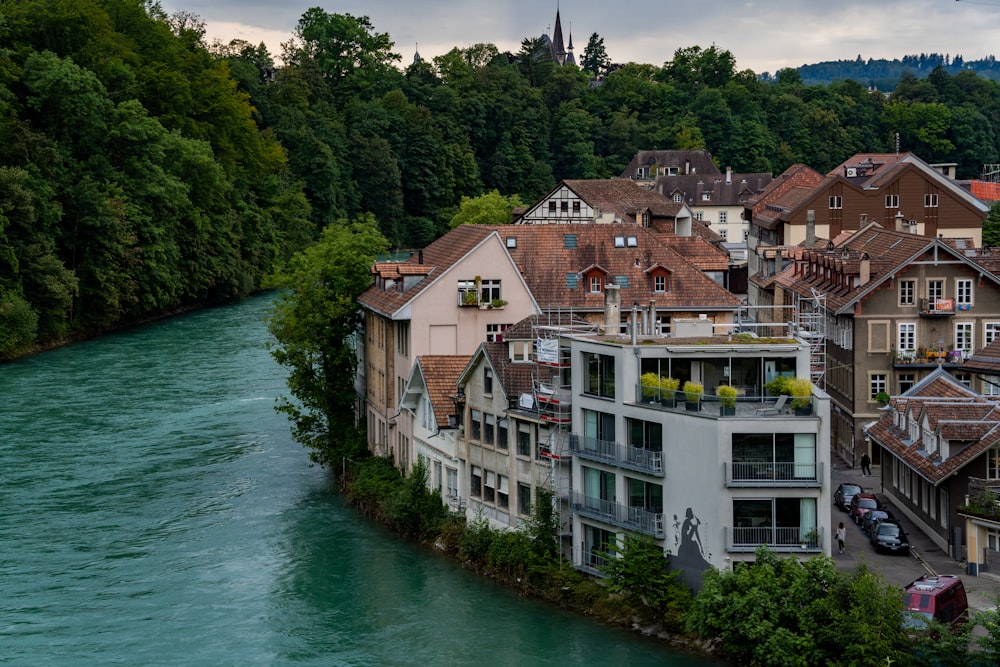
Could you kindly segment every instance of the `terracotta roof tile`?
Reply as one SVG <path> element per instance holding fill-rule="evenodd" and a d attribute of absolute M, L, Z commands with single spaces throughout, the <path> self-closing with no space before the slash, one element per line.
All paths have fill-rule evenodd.
<path fill-rule="evenodd" d="M 985 347 L 975 353 L 963 365 L 963 369 L 973 372 L 988 374 L 1000 374 L 1000 339 L 999 337 Z"/>
<path fill-rule="evenodd" d="M 427 388 L 427 392 L 434 410 L 436 421 L 439 428 L 447 428 L 449 424 L 448 416 L 456 414 L 456 408 L 452 397 L 456 394 L 458 378 L 467 366 L 472 356 L 466 355 L 421 355 L 416 359 Z"/>

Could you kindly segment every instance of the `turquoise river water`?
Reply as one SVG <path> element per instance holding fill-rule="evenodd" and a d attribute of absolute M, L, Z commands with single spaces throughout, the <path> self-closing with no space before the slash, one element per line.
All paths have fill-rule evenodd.
<path fill-rule="evenodd" d="M 271 296 L 260 296 L 236 305 L 212 309 L 51 351 L 0 368 L 0 665 L 663 665 L 685 667 L 703 662 L 659 644 L 516 595 L 466 571 L 439 555 L 399 540 L 347 508 L 323 469 L 309 465 L 307 452 L 290 438 L 287 420 L 273 410 L 276 397 L 284 392 L 283 371 L 266 353 L 267 332 L 263 321 Z"/>

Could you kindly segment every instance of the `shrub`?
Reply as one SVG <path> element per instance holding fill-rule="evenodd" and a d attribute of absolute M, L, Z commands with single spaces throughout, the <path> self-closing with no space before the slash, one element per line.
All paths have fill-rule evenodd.
<path fill-rule="evenodd" d="M 686 381 L 683 386 L 683 390 L 687 402 L 692 403 L 698 402 L 702 398 L 703 392 L 703 385 L 701 384 L 690 381 Z"/>
<path fill-rule="evenodd" d="M 790 395 L 789 383 L 791 378 L 781 375 L 776 375 L 764 385 L 766 390 L 773 396 Z"/>
<path fill-rule="evenodd" d="M 812 386 L 811 381 L 805 378 L 794 378 L 789 380 L 788 385 L 788 394 L 792 396 L 791 407 L 796 408 L 801 408 L 811 406 Z"/>
<path fill-rule="evenodd" d="M 658 396 L 661 384 L 661 378 L 657 373 L 651 372 L 646 372 L 641 375 L 640 381 L 643 396 L 647 398 L 654 398 Z"/>
<path fill-rule="evenodd" d="M 723 406 L 729 408 L 735 407 L 738 393 L 737 389 L 728 385 L 723 385 L 718 387 L 716 392 Z"/>

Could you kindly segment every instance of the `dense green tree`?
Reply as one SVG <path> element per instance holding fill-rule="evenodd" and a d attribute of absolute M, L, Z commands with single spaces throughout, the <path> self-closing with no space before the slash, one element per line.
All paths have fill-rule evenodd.
<path fill-rule="evenodd" d="M 458 211 L 451 219 L 450 226 L 455 227 L 465 224 L 507 224 L 511 222 L 513 209 L 524 205 L 517 195 L 506 197 L 500 194 L 497 189 L 477 197 L 463 197 Z"/>
<path fill-rule="evenodd" d="M 983 225 L 982 234 L 982 245 L 985 247 L 996 248 L 1000 248 L 1000 202 L 994 202 L 991 206 L 986 220 Z"/>
<path fill-rule="evenodd" d="M 601 77 L 608 73 L 611 64 L 611 60 L 606 51 L 603 39 L 596 32 L 591 34 L 581 56 L 580 67 L 583 71 L 594 77 Z"/>
<path fill-rule="evenodd" d="M 274 358 L 289 370 L 288 385 L 291 396 L 280 398 L 278 408 L 290 417 L 294 439 L 310 449 L 310 459 L 325 466 L 340 465 L 343 457 L 355 456 L 364 448 L 363 439 L 349 437 L 356 429 L 354 381 L 357 359 L 352 341 L 360 322 L 360 308 L 356 299 L 371 283 L 370 268 L 378 255 L 389 249 L 372 216 L 364 214 L 351 223 L 344 221 L 325 228 L 318 243 L 295 256 L 276 282 L 284 290 L 269 318 L 269 328 L 276 341 L 272 351 Z"/>

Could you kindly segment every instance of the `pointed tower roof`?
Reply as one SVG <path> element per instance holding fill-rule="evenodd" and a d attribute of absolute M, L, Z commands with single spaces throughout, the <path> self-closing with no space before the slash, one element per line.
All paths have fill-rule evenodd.
<path fill-rule="evenodd" d="M 570 65 L 576 65 L 575 57 L 573 53 L 574 47 L 573 47 L 571 27 L 568 37 L 567 53 L 566 55 L 565 64 Z"/>
<path fill-rule="evenodd" d="M 557 64 L 561 65 L 565 62 L 566 52 L 564 45 L 561 26 L 561 20 L 559 11 L 557 7 L 557 13 L 552 38 L 551 50 L 553 59 Z"/>
<path fill-rule="evenodd" d="M 413 64 L 418 64 L 416 63 L 422 62 L 422 58 L 419 53 L 418 48 L 418 44 L 419 43 L 415 44 L 415 51 L 413 59 Z"/>

